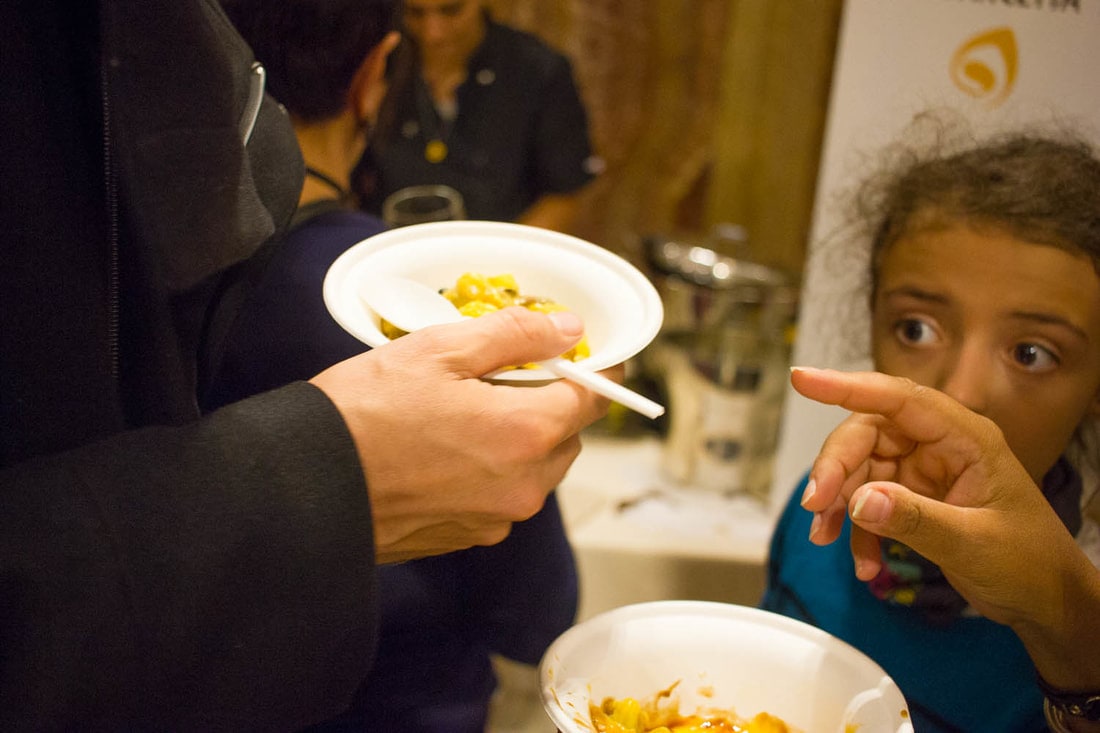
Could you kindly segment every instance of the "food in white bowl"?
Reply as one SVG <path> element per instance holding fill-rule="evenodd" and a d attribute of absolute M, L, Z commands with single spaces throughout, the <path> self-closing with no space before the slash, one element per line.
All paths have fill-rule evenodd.
<path fill-rule="evenodd" d="M 566 306 L 550 298 L 521 291 L 514 277 L 507 273 L 492 275 L 481 273 L 463 273 L 451 287 L 440 289 L 440 294 L 455 307 L 457 313 L 463 317 L 477 317 L 515 305 L 539 312 L 549 313 L 569 310 Z M 580 361 L 591 356 L 587 337 L 582 337 L 581 341 L 561 356 L 570 361 Z M 391 340 L 408 333 L 380 316 L 380 331 Z M 377 301 L 365 297 L 367 308 L 371 307 L 372 301 L 377 308 Z M 524 365 L 520 368 L 536 368 L 536 365 Z"/>
<path fill-rule="evenodd" d="M 354 245 L 333 263 L 325 279 L 323 293 L 327 309 L 344 329 L 371 347 L 389 342 L 378 317 L 363 300 L 362 286 L 373 278 L 392 275 L 411 279 L 438 290 L 452 286 L 464 273 L 510 274 L 521 284 L 524 292 L 550 298 L 582 317 L 590 355 L 581 362 L 594 372 L 620 364 L 641 351 L 656 336 L 663 318 L 663 307 L 657 291 L 644 274 L 619 255 L 582 239 L 540 228 L 510 223 L 474 221 L 450 221 L 408 226 L 387 231 Z M 514 369 L 487 375 L 501 381 L 543 381 L 557 378 L 544 369 Z"/>
<path fill-rule="evenodd" d="M 777 614 L 733 604 L 695 601 L 660 601 L 617 608 L 580 623 L 561 635 L 548 649 L 540 665 L 540 681 L 545 711 L 561 733 L 597 733 L 591 706 L 601 706 L 606 699 L 650 701 L 669 688 L 680 713 L 724 714 L 731 719 L 750 720 L 762 713 L 780 720 L 792 731 L 808 733 L 913 733 L 905 699 L 895 683 L 875 662 L 851 646 L 817 628 Z"/>
<path fill-rule="evenodd" d="M 659 692 L 649 700 L 641 701 L 631 697 L 623 698 L 606 698 L 599 703 L 590 702 L 590 712 L 591 722 L 597 733 L 798 733 L 782 719 L 765 711 L 758 712 L 750 718 L 743 717 L 734 711 L 720 708 L 706 709 L 700 708 L 689 713 L 681 710 L 676 689 L 680 683 L 676 683 L 671 687 Z"/>

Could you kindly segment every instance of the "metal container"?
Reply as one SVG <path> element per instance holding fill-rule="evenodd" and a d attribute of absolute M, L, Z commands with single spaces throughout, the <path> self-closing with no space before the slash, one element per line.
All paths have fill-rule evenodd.
<path fill-rule="evenodd" d="M 643 368 L 666 386 L 669 416 L 662 461 L 663 473 L 678 483 L 726 493 L 747 492 L 765 500 L 770 490 L 773 459 L 783 399 L 786 391 L 797 291 L 790 279 L 778 270 L 718 252 L 744 243 L 743 229 L 728 226 L 719 228 L 701 243 L 654 234 L 643 240 L 651 276 L 664 302 L 665 318 L 661 333 L 645 353 Z"/>

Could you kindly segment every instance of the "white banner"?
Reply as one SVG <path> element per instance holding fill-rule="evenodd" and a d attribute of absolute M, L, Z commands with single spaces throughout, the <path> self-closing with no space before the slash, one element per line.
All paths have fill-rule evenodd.
<path fill-rule="evenodd" d="M 839 262 L 826 254 L 822 245 L 841 223 L 837 197 L 866 169 L 862 158 L 897 138 L 916 114 L 927 109 L 949 109 L 971 122 L 976 131 L 1033 123 L 1068 123 L 1100 142 L 1100 0 L 847 0 L 841 26 L 819 176 L 794 363 L 842 368 L 863 368 L 868 362 L 853 359 L 846 314 L 854 313 L 860 304 L 850 304 L 863 276 L 864 260 Z M 775 470 L 773 506 L 780 508 L 816 453 L 828 431 L 844 416 L 842 411 L 813 404 L 790 391 L 787 398 Z M 848 302 L 848 311 L 837 306 Z"/>

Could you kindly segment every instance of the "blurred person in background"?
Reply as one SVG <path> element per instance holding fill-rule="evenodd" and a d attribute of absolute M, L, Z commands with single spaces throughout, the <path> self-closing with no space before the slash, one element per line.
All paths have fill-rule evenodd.
<path fill-rule="evenodd" d="M 581 190 L 602 169 L 602 161 L 592 154 L 586 115 L 568 59 L 535 36 L 494 22 L 483 0 L 403 0 L 399 11 L 404 39 L 391 60 L 390 95 L 381 131 L 372 142 L 356 174 L 357 189 L 367 210 L 380 214 L 386 197 L 404 188 L 426 184 L 442 184 L 457 190 L 462 196 L 467 218 L 522 223 L 567 232 L 574 225 Z"/>
<path fill-rule="evenodd" d="M 219 376 L 214 380 L 215 404 L 230 402 L 310 376 L 366 349 L 329 316 L 322 298 L 322 282 L 330 264 L 350 246 L 379 232 L 384 226 L 376 217 L 353 208 L 347 190 L 351 169 L 368 140 L 382 96 L 385 59 L 397 37 L 386 35 L 389 2 L 358 0 L 222 0 L 228 15 L 267 70 L 270 93 L 288 110 L 307 168 L 299 206 L 284 242 L 274 252 L 230 332 Z M 502 543 L 377 568 L 380 630 L 373 674 L 367 674 L 371 659 L 362 658 L 363 684 L 345 713 L 317 730 L 476 733 L 485 731 L 496 683 L 491 655 L 499 655 L 524 665 L 536 665 L 548 645 L 574 621 L 578 599 L 576 568 L 555 495 L 550 493 L 541 509 L 527 521 L 517 523 Z"/>
<path fill-rule="evenodd" d="M 206 400 L 207 407 L 218 407 L 299 379 L 306 379 L 339 361 L 365 351 L 367 346 L 339 326 L 328 312 L 322 293 L 324 277 L 335 259 L 353 245 L 388 228 L 379 218 L 357 208 L 350 192 L 350 170 L 367 145 L 385 89 L 382 79 L 386 60 L 399 38 L 393 28 L 395 0 L 323 0 L 267 4 L 241 0 L 221 0 L 222 7 L 266 69 L 268 91 L 287 110 L 305 165 L 305 175 L 298 198 L 298 206 L 279 245 L 264 252 L 268 258 L 226 340 L 226 347 Z"/>

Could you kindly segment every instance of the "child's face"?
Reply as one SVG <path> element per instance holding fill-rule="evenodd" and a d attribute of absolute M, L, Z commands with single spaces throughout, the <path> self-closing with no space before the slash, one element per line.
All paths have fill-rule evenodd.
<path fill-rule="evenodd" d="M 954 226 L 944 229 L 919 232 L 899 240 L 883 255 L 873 307 L 873 349 L 876 368 L 941 390 L 999 425 L 1011 448 L 1037 482 L 1068 445 L 1077 426 L 1088 416 L 1100 414 L 1100 280 L 1090 259 L 1051 247 L 1032 244 L 995 230 Z"/>

